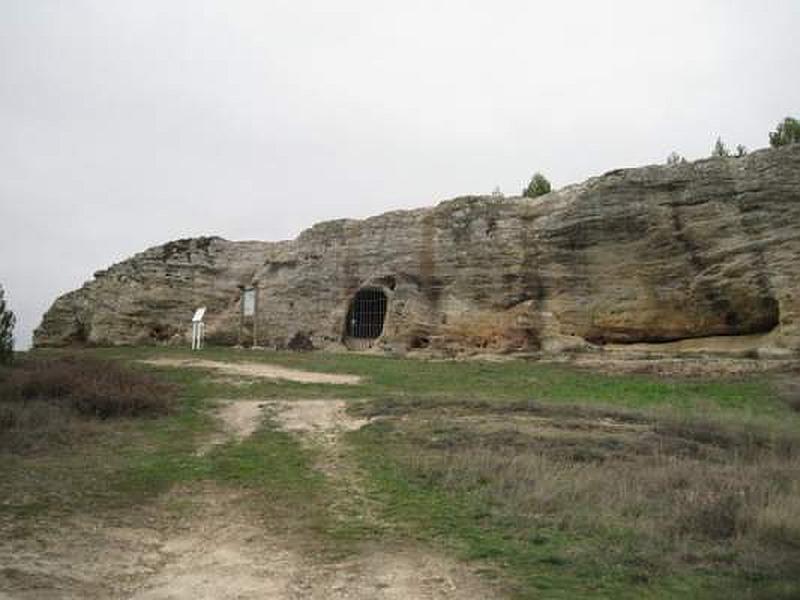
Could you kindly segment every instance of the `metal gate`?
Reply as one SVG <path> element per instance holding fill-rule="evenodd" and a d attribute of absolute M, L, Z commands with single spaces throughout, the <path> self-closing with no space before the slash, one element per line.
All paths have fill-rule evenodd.
<path fill-rule="evenodd" d="M 386 311 L 387 301 L 386 295 L 382 290 L 375 288 L 366 288 L 358 291 L 351 302 L 346 321 L 346 336 L 351 338 L 368 339 L 376 339 L 382 334 Z"/>

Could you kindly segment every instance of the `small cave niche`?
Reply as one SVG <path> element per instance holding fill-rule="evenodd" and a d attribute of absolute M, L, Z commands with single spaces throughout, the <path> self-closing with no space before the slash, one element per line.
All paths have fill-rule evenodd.
<path fill-rule="evenodd" d="M 431 341 L 429 336 L 421 335 L 415 335 L 410 338 L 409 343 L 409 349 L 423 349 L 429 347 Z"/>
<path fill-rule="evenodd" d="M 88 343 L 89 339 L 89 327 L 84 321 L 76 317 L 74 320 L 74 325 L 68 337 L 68 341 L 71 343 L 83 345 Z"/>
<path fill-rule="evenodd" d="M 356 293 L 350 304 L 345 323 L 345 336 L 351 338 L 373 340 L 382 335 L 387 306 L 387 297 L 383 290 L 378 288 L 362 288 Z"/>
<path fill-rule="evenodd" d="M 166 343 L 175 335 L 176 331 L 171 325 L 157 323 L 151 325 L 149 329 L 149 337 L 154 341 L 158 343 Z"/>

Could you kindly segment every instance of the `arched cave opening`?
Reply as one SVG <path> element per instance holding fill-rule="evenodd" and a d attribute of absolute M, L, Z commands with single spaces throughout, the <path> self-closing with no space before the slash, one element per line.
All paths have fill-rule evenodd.
<path fill-rule="evenodd" d="M 383 290 L 376 288 L 365 288 L 359 290 L 352 299 L 346 318 L 345 329 L 346 336 L 350 338 L 367 339 L 376 339 L 382 335 L 387 305 L 387 298 Z"/>

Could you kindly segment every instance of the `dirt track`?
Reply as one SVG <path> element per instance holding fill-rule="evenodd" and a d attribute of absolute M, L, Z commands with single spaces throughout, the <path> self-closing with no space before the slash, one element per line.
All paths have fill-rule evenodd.
<path fill-rule="evenodd" d="M 209 484 L 189 489 L 174 489 L 157 503 L 113 523 L 92 516 L 63 522 L 58 530 L 44 529 L 17 542 L 0 542 L 0 600 L 88 598 L 113 598 L 139 600 L 191 599 L 360 600 L 384 599 L 409 600 L 459 599 L 474 600 L 499 597 L 466 566 L 426 548 L 407 545 L 401 547 L 372 545 L 346 560 L 329 562 L 307 551 L 308 543 L 290 532 L 283 534 L 268 533 L 248 506 L 245 495 Z M 220 403 L 217 414 L 229 439 L 241 439 L 254 432 L 266 410 L 289 431 L 320 450 L 320 468 L 332 479 L 335 498 L 330 499 L 334 511 L 343 504 L 352 509 L 362 498 L 359 473 L 341 442 L 340 433 L 363 426 L 364 422 L 347 416 L 344 402 L 323 400 L 264 403 L 249 400 Z M 166 507 L 184 506 L 177 514 Z"/>
<path fill-rule="evenodd" d="M 302 383 L 315 383 L 341 385 L 352 385 L 361 383 L 361 378 L 357 375 L 325 373 L 315 372 L 289 368 L 266 363 L 242 362 L 234 363 L 200 359 L 182 359 L 158 358 L 140 361 L 146 364 L 157 366 L 185 367 L 216 370 L 228 375 L 255 378 L 277 379 Z"/>

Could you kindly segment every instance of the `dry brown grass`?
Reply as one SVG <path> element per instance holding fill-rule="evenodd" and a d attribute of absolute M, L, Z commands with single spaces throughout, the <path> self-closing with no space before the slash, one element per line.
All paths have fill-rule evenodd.
<path fill-rule="evenodd" d="M 800 568 L 800 437 L 757 432 L 713 422 L 660 419 L 643 426 L 592 418 L 546 418 L 505 413 L 493 420 L 490 415 L 446 417 L 404 426 L 410 442 L 406 459 L 413 471 L 451 492 L 468 495 L 491 508 L 494 515 L 518 520 L 520 531 L 542 524 L 582 535 L 614 530 L 635 532 L 641 547 L 651 548 L 653 562 L 668 570 L 669 565 L 717 564 L 721 559 L 728 566 L 759 573 L 788 572 Z"/>
<path fill-rule="evenodd" d="M 82 357 L 41 358 L 33 356 L 20 361 L 12 367 L 0 370 L 0 430 L 4 447 L 20 450 L 63 439 L 92 428 L 85 426 L 87 418 L 103 419 L 164 414 L 172 410 L 175 399 L 175 387 L 143 371 L 129 368 L 114 362 Z"/>
<path fill-rule="evenodd" d="M 781 387 L 781 394 L 788 406 L 795 411 L 800 412 L 800 381 L 799 383 L 796 377 L 795 379 L 783 383 Z"/>

